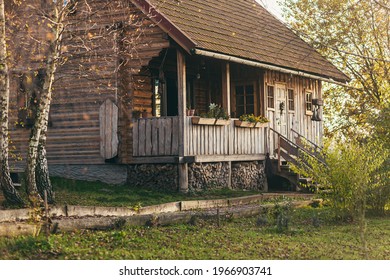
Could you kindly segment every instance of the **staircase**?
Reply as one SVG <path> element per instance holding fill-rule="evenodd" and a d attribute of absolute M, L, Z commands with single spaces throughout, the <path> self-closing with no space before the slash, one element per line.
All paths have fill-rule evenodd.
<path fill-rule="evenodd" d="M 271 128 L 269 130 L 277 136 L 277 148 L 273 151 L 276 155 L 276 159 L 270 160 L 272 175 L 281 177 L 286 179 L 290 182 L 291 186 L 290 191 L 303 191 L 302 184 L 307 186 L 312 185 L 312 179 L 303 177 L 291 170 L 290 163 L 297 164 L 297 160 L 299 156 L 303 153 L 315 158 L 320 161 L 324 163 L 320 156 L 321 148 L 317 145 L 304 137 L 294 130 L 291 131 L 296 135 L 295 139 L 295 143 L 290 140 L 275 130 Z"/>

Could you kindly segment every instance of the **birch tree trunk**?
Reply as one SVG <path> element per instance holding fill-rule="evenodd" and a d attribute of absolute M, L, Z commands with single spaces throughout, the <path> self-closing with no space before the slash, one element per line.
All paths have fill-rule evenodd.
<path fill-rule="evenodd" d="M 47 125 L 42 129 L 38 147 L 38 152 L 37 163 L 35 171 L 36 176 L 36 180 L 38 191 L 41 197 L 44 197 L 45 190 L 46 191 L 48 203 L 53 204 L 55 198 L 54 193 L 50 179 L 49 174 L 46 152 L 46 139 Z"/>
<path fill-rule="evenodd" d="M 63 27 L 63 21 L 64 11 L 62 6 L 61 8 L 55 7 L 54 12 L 55 16 L 52 22 L 54 33 L 54 37 L 50 44 L 49 50 L 46 63 L 46 74 L 42 92 L 40 99 L 35 122 L 31 132 L 29 143 L 26 171 L 26 185 L 30 203 L 34 206 L 41 204 L 43 192 L 50 182 L 47 165 L 45 146 L 46 142 L 46 133 L 52 95 L 54 79 L 60 56 Z M 51 187 L 48 191 L 48 195 L 52 194 Z M 37 182 L 37 177 L 39 182 L 39 189 Z M 37 175 L 36 173 L 37 169 L 39 170 Z"/>
<path fill-rule="evenodd" d="M 0 71 L 0 124 L 1 128 L 0 135 L 0 149 L 1 147 L 0 156 L 0 185 L 6 200 L 12 204 L 24 205 L 24 201 L 20 196 L 14 186 L 10 176 L 8 157 L 9 148 L 8 147 L 9 136 L 8 129 L 9 96 L 9 77 L 7 61 L 7 56 L 5 24 L 5 13 L 4 0 L 0 0 Z"/>

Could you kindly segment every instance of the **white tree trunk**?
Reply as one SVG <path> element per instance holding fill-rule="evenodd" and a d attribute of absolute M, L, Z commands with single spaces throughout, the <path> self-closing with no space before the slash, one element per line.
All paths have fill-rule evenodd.
<path fill-rule="evenodd" d="M 44 173 L 41 178 L 41 173 L 39 171 L 39 182 L 44 177 L 48 180 L 48 170 L 43 168 L 47 167 L 45 147 L 46 142 L 45 138 L 48 121 L 53 88 L 53 84 L 60 54 L 61 54 L 60 50 L 62 41 L 63 19 L 65 12 L 65 7 L 58 6 L 60 7 L 55 7 L 54 30 L 54 38 L 50 45 L 49 52 L 47 56 L 46 67 L 46 75 L 34 125 L 31 134 L 29 142 L 28 154 L 26 172 L 26 184 L 30 202 L 34 205 L 42 202 L 42 198 L 39 189 L 43 192 L 45 186 L 41 185 L 38 190 L 36 172 L 37 168 Z M 39 151 L 43 152 L 39 157 Z M 41 149 L 38 148 L 41 142 Z"/>
<path fill-rule="evenodd" d="M 0 155 L 0 185 L 4 195 L 8 203 L 23 205 L 24 202 L 16 190 L 10 177 L 10 174 L 8 160 L 8 151 L 9 153 L 8 143 L 9 139 L 8 126 L 9 98 L 9 77 L 7 61 L 6 35 L 5 28 L 5 13 L 4 0 L 0 0 L 0 127 L 1 125 L 0 134 L 0 149 L 1 147 Z"/>

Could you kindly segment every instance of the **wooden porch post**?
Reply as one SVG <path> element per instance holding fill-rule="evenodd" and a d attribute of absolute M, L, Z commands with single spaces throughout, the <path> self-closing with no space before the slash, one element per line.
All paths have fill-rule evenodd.
<path fill-rule="evenodd" d="M 185 57 L 181 50 L 177 49 L 177 64 L 178 86 L 178 104 L 179 126 L 179 158 L 183 158 L 186 154 L 186 145 L 187 141 L 186 128 L 187 125 L 186 118 L 186 66 Z M 188 163 L 178 163 L 178 170 L 179 180 L 178 180 L 180 192 L 188 192 Z"/>
<path fill-rule="evenodd" d="M 229 115 L 231 114 L 230 92 L 230 63 L 228 62 L 224 62 L 226 63 L 222 64 L 222 107 L 226 110 Z"/>
<path fill-rule="evenodd" d="M 226 62 L 222 64 L 222 106 L 226 111 L 229 116 L 230 116 L 231 112 L 230 93 L 230 62 Z M 232 174 L 231 169 L 232 171 L 232 165 L 230 160 L 228 163 L 229 167 L 228 170 L 228 188 L 231 189 L 232 183 Z"/>

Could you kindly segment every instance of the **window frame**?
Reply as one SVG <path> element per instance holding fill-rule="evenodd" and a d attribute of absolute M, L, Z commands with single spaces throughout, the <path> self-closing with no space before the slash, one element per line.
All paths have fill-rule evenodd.
<path fill-rule="evenodd" d="M 234 84 L 234 88 L 235 104 L 236 117 L 240 117 L 237 110 L 239 105 L 238 106 L 237 91 L 237 87 L 243 87 L 244 91 L 243 97 L 244 99 L 244 103 L 245 104 L 241 105 L 244 109 L 244 113 L 242 114 L 252 114 L 252 113 L 247 110 L 248 105 L 249 106 L 253 106 L 252 107 L 253 114 L 257 114 L 256 113 L 256 86 L 255 82 L 251 81 L 252 82 L 239 82 Z M 246 89 L 248 86 L 252 86 L 253 88 L 253 95 L 252 93 L 253 99 L 253 104 L 247 104 L 247 94 Z"/>
<path fill-rule="evenodd" d="M 312 102 L 313 98 L 313 92 L 308 90 L 305 90 L 305 114 L 311 116 L 313 115 L 313 104 Z"/>
<path fill-rule="evenodd" d="M 293 88 L 287 88 L 287 101 L 288 111 L 291 112 L 295 112 L 295 107 L 296 109 L 295 102 L 295 92 Z M 290 93 L 292 94 L 290 97 Z M 293 106 L 289 106 L 292 104 Z M 290 108 L 292 107 L 292 109 Z M 291 97 L 293 98 L 290 98 Z"/>
<path fill-rule="evenodd" d="M 267 94 L 266 93 L 267 100 L 267 110 L 274 111 L 275 111 L 275 85 L 268 84 L 267 86 L 266 84 Z M 272 95 L 271 97 L 270 93 L 269 89 L 272 88 Z M 270 100 L 272 100 L 272 107 L 270 107 Z"/>

